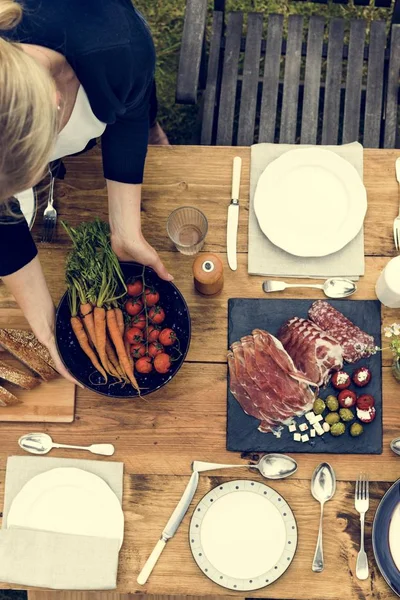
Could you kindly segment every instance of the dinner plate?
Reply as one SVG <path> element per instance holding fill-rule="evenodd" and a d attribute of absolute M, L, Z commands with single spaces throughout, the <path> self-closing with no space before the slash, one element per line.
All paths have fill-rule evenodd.
<path fill-rule="evenodd" d="M 326 256 L 339 250 L 349 243 L 359 232 L 363 224 L 367 208 L 366 190 L 356 170 L 350 163 L 331 151 L 318 148 L 290 150 L 268 165 L 260 177 L 257 186 L 254 201 L 254 209 L 261 229 L 272 243 L 293 255 L 304 257 Z"/>
<path fill-rule="evenodd" d="M 236 480 L 216 487 L 203 497 L 195 509 L 190 524 L 189 536 L 191 551 L 196 562 L 205 575 L 216 583 L 231 590 L 242 591 L 255 590 L 269 585 L 275 581 L 285 572 L 292 562 L 297 547 L 297 525 L 292 511 L 284 498 L 267 485 L 252 480 Z"/>
<path fill-rule="evenodd" d="M 119 500 L 113 491 L 103 479 L 96 475 L 77 468 L 56 468 L 34 477 L 28 481 L 14 499 L 7 517 L 7 528 L 23 528 L 62 533 L 115 539 L 119 539 L 122 546 L 124 531 L 124 516 Z"/>
<path fill-rule="evenodd" d="M 27 222 L 30 229 L 32 228 L 36 216 L 37 206 L 37 198 L 33 187 L 20 193 L 15 195 L 20 204 L 21 210 Z"/>
<path fill-rule="evenodd" d="M 400 596 L 400 478 L 391 486 L 382 499 L 375 514 L 372 533 L 373 549 L 377 564 L 381 573 L 388 584 L 396 594 Z"/>

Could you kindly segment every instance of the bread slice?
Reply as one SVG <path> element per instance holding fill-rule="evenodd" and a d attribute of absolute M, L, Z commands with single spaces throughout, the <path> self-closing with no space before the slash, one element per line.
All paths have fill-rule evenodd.
<path fill-rule="evenodd" d="M 12 336 L 4 329 L 0 329 L 0 345 L 7 350 L 28 367 L 39 375 L 45 381 L 51 380 L 57 377 L 58 373 L 38 355 L 37 351 L 32 347 L 28 345 L 24 345 L 23 339 L 25 339 L 25 336 L 20 336 L 20 340 L 14 333 Z"/>
<path fill-rule="evenodd" d="M 21 400 L 20 400 L 10 392 L 6 389 L 1 386 L 0 387 L 0 407 L 4 407 L 21 403 Z"/>
<path fill-rule="evenodd" d="M 36 351 L 41 359 L 43 360 L 55 370 L 56 370 L 56 366 L 47 349 L 44 345 L 40 343 L 33 333 L 33 332 L 25 330 L 15 329 L 5 329 L 5 330 L 11 338 L 20 343 Z"/>
<path fill-rule="evenodd" d="M 15 368 L 11 367 L 4 362 L 0 361 L 0 378 L 20 387 L 24 389 L 30 390 L 39 385 L 40 381 L 39 379 L 31 375 L 25 373 Z"/>

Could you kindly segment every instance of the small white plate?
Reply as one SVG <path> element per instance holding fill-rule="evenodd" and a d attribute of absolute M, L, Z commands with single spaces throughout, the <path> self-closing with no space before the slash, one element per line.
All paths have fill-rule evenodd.
<path fill-rule="evenodd" d="M 366 190 L 356 170 L 350 163 L 333 152 L 319 148 L 290 150 L 268 165 L 260 177 L 257 186 L 254 201 L 254 209 L 261 229 L 272 243 L 293 255 L 304 257 L 326 256 L 340 250 L 356 236 L 362 227 L 367 208 Z"/>
<path fill-rule="evenodd" d="M 21 211 L 22 211 L 30 229 L 32 228 L 36 216 L 37 206 L 37 202 L 36 193 L 33 187 L 20 193 L 15 195 L 20 204 Z"/>
<path fill-rule="evenodd" d="M 56 468 L 31 478 L 19 492 L 12 503 L 7 519 L 7 528 L 23 528 L 62 533 L 115 539 L 119 539 L 122 546 L 124 531 L 124 515 L 118 498 L 105 481 L 96 475 L 76 468 Z"/>
<path fill-rule="evenodd" d="M 195 561 L 206 576 L 216 583 L 231 590 L 242 591 L 256 590 L 274 582 L 285 572 L 292 562 L 297 544 L 297 528 L 294 516 L 289 506 L 283 498 L 271 488 L 262 483 L 248 480 L 237 480 L 218 486 L 205 495 L 195 509 L 190 524 L 190 545 Z"/>

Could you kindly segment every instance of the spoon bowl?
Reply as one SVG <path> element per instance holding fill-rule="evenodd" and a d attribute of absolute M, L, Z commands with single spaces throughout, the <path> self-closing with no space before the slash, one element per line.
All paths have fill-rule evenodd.
<path fill-rule="evenodd" d="M 390 447 L 393 452 L 398 455 L 400 455 L 400 437 L 393 439 L 390 443 Z"/>
<path fill-rule="evenodd" d="M 192 464 L 193 471 L 201 472 L 206 471 L 228 468 L 241 468 L 245 467 L 259 470 L 260 474 L 267 479 L 282 479 L 288 477 L 297 471 L 297 462 L 292 458 L 285 455 L 271 453 L 263 456 L 257 464 L 245 464 L 235 465 L 214 463 L 198 461 L 194 461 Z"/>
<path fill-rule="evenodd" d="M 325 281 L 323 285 L 323 290 L 326 296 L 330 298 L 335 299 L 344 298 L 354 294 L 357 289 L 356 284 L 352 280 L 343 278 L 330 278 Z"/>

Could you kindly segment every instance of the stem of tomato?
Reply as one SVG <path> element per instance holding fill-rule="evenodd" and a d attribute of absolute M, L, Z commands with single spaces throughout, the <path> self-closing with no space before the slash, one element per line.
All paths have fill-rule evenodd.
<path fill-rule="evenodd" d="M 142 275 L 143 294 L 144 308 L 145 315 L 146 321 L 146 334 L 148 334 L 148 324 L 149 320 L 148 319 L 147 302 L 145 290 L 146 289 L 145 274 L 145 266 L 143 266 Z M 148 345 L 149 347 L 148 339 L 148 335 L 146 335 L 146 355 L 148 355 Z"/>

